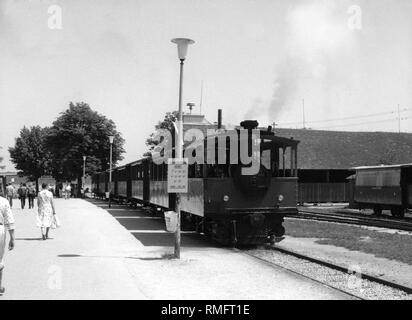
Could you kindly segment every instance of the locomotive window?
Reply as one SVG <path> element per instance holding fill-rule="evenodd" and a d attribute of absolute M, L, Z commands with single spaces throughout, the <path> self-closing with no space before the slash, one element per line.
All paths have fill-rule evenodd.
<path fill-rule="evenodd" d="M 262 151 L 261 159 L 261 163 L 267 170 L 271 170 L 271 150 L 269 149 Z"/>

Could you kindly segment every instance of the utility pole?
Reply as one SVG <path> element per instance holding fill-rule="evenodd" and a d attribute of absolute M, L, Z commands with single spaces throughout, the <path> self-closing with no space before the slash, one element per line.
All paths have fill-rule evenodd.
<path fill-rule="evenodd" d="M 202 114 L 202 110 L 203 94 L 203 79 L 201 83 L 201 87 L 200 102 L 200 114 Z"/>
<path fill-rule="evenodd" d="M 86 179 L 85 181 L 86 177 L 86 156 L 83 156 L 83 180 L 82 184 L 83 192 L 83 196 L 85 196 L 85 183 Z"/>
<path fill-rule="evenodd" d="M 303 129 L 306 129 L 305 120 L 305 101 L 303 98 L 302 102 L 302 106 L 303 118 Z"/>
<path fill-rule="evenodd" d="M 112 165 L 113 157 L 112 152 L 113 154 L 113 147 L 114 137 L 115 136 L 111 135 L 109 137 L 110 146 L 110 150 L 109 161 L 110 161 L 109 168 L 109 185 L 108 189 L 109 193 L 109 208 L 111 208 L 111 201 L 112 183 Z"/>
<path fill-rule="evenodd" d="M 401 132 L 401 121 L 400 108 L 400 104 L 398 104 L 398 110 L 397 108 L 398 112 L 398 131 L 400 135 Z"/>

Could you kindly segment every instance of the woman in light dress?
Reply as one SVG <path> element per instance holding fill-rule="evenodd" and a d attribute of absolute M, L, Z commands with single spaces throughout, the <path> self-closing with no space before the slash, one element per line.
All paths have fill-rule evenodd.
<path fill-rule="evenodd" d="M 38 208 L 37 223 L 37 227 L 41 228 L 43 241 L 44 240 L 48 239 L 49 230 L 55 222 L 54 217 L 55 213 L 55 209 L 53 201 L 53 195 L 48 189 L 47 184 L 43 183 L 42 186 L 42 191 L 39 192 L 37 199 Z"/>

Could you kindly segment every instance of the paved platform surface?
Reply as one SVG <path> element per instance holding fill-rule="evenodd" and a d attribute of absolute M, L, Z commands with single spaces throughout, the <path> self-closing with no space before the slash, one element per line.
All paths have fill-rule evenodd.
<path fill-rule="evenodd" d="M 279 268 L 274 268 L 252 258 L 225 248 L 217 248 L 215 244 L 198 234 L 183 234 L 182 239 L 182 246 L 181 260 L 170 259 L 167 255 L 173 253 L 173 234 L 165 233 L 163 221 L 140 210 L 132 209 L 117 205 L 108 210 L 107 203 L 90 200 L 72 199 L 68 200 L 56 199 L 56 208 L 62 224 L 61 228 L 51 231 L 51 239 L 45 241 L 41 240 L 39 229 L 35 227 L 35 209 L 29 210 L 13 209 L 16 220 L 16 250 L 6 253 L 4 281 L 6 293 L 1 299 L 209 299 L 349 299 L 350 297 L 332 289 Z"/>

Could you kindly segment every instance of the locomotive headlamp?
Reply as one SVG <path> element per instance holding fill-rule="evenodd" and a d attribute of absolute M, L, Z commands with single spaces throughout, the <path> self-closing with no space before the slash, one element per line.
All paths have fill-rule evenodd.
<path fill-rule="evenodd" d="M 226 194 L 223 198 L 224 201 L 227 202 L 229 201 L 229 196 L 227 195 Z"/>
<path fill-rule="evenodd" d="M 281 202 L 284 200 L 284 197 L 281 193 L 278 197 L 278 201 Z"/>

